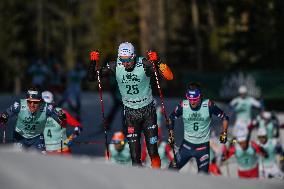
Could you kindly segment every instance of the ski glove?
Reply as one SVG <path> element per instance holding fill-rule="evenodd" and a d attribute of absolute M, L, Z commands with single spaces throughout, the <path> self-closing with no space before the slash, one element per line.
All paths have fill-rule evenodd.
<path fill-rule="evenodd" d="M 169 133 L 168 139 L 168 143 L 169 145 L 173 145 L 174 143 L 174 130 L 172 129 L 167 130 L 169 131 L 168 135 Z"/>
<path fill-rule="evenodd" d="M 157 52 L 153 51 L 149 51 L 148 54 L 148 59 L 151 61 L 155 61 L 155 62 L 159 60 Z"/>
<path fill-rule="evenodd" d="M 4 113 L 1 113 L 0 118 L 0 123 L 2 124 L 6 124 L 8 121 L 9 116 L 6 112 L 2 112 Z"/>
<path fill-rule="evenodd" d="M 74 133 L 75 135 L 80 136 L 78 135 L 82 132 L 83 128 L 77 126 L 77 127 L 74 128 Z"/>
<path fill-rule="evenodd" d="M 58 113 L 58 117 L 61 122 L 66 122 L 66 120 L 67 118 L 65 113 L 61 110 L 59 110 Z"/>
<path fill-rule="evenodd" d="M 90 54 L 90 60 L 93 61 L 99 61 L 99 59 L 100 55 L 98 51 L 92 51 Z"/>
<path fill-rule="evenodd" d="M 73 140 L 78 136 L 75 134 L 71 134 L 65 141 L 64 139 L 64 144 L 68 146 L 74 145 L 73 144 Z"/>
<path fill-rule="evenodd" d="M 228 132 L 224 131 L 220 134 L 219 142 L 220 140 L 220 143 L 224 143 L 224 145 L 227 141 L 227 133 Z"/>

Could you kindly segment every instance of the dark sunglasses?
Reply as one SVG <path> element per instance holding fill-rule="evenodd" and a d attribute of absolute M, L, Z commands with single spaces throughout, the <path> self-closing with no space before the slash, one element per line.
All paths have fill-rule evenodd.
<path fill-rule="evenodd" d="M 27 103 L 31 104 L 31 103 L 35 104 L 39 104 L 41 102 L 39 101 L 32 101 L 28 100 Z"/>
<path fill-rule="evenodd" d="M 128 59 L 119 58 L 119 59 L 122 63 L 126 63 L 133 62 L 134 58 L 126 58 Z"/>

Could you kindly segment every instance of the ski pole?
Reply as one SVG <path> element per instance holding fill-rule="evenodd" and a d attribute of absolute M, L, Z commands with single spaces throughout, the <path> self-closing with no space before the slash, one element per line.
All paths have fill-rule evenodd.
<path fill-rule="evenodd" d="M 169 119 L 167 115 L 164 103 L 164 98 L 162 90 L 160 86 L 160 84 L 157 72 L 156 66 L 154 61 L 150 60 L 150 61 L 152 64 L 153 69 L 154 71 L 156 83 L 159 93 L 161 103 L 162 111 L 167 122 L 168 122 Z M 176 156 L 174 146 L 174 144 L 170 144 L 173 151 L 174 156 L 173 167 L 176 167 Z M 149 51 L 148 54 L 148 56 L 150 52 L 151 54 L 151 51 Z"/>
<path fill-rule="evenodd" d="M 74 141 L 75 144 L 80 145 L 87 145 L 98 144 L 102 144 L 106 142 L 104 141 Z"/>
<path fill-rule="evenodd" d="M 99 91 L 100 98 L 101 110 L 101 114 L 103 122 L 105 138 L 105 145 L 107 154 L 107 158 L 109 161 L 109 150 L 107 140 L 107 129 L 105 117 L 104 112 L 104 104 L 102 94 L 102 85 L 101 80 L 99 67 L 98 63 L 99 59 L 99 52 L 97 51 L 92 51 L 90 55 L 91 62 L 94 64 L 95 64 L 96 68 L 97 76 Z"/>
<path fill-rule="evenodd" d="M 60 143 L 61 147 L 61 155 L 63 155 L 63 138 L 62 129 L 62 125 L 60 125 L 61 127 L 60 133 L 61 131 L 61 137 L 60 135 L 61 139 L 61 145 Z"/>
<path fill-rule="evenodd" d="M 3 134 L 2 143 L 5 144 L 6 142 L 6 125 L 4 124 L 2 124 L 3 128 Z"/>

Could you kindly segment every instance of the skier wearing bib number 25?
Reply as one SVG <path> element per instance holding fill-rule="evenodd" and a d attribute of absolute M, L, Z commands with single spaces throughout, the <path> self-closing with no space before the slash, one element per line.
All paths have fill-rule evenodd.
<path fill-rule="evenodd" d="M 111 73 L 115 75 L 122 98 L 122 100 L 124 107 L 126 125 L 127 137 L 131 153 L 132 165 L 137 166 L 142 166 L 141 157 L 141 144 L 140 142 L 141 132 L 144 132 L 148 152 L 151 159 L 151 164 L 152 168 L 160 168 L 161 162 L 158 152 L 158 131 L 156 110 L 151 88 L 150 79 L 155 76 L 155 70 L 153 67 L 153 62 L 159 69 L 159 74 L 168 80 L 174 79 L 173 78 L 172 72 L 166 64 L 161 63 L 156 52 L 148 52 L 149 59 L 148 60 L 144 57 L 137 57 L 132 44 L 128 42 L 124 42 L 119 45 L 118 52 L 118 57 L 116 61 L 110 62 L 104 67 L 100 68 L 101 76 Z M 96 70 L 95 65 L 91 65 L 88 74 L 89 80 L 96 80 Z"/>
<path fill-rule="evenodd" d="M 19 101 L 17 101 L 12 105 L 4 112 L 0 116 L 0 123 L 6 123 L 11 116 L 17 115 L 16 128 L 15 126 L 14 137 L 15 143 L 20 147 L 29 148 L 33 148 L 37 149 L 41 151 L 45 151 L 45 149 L 43 133 L 48 117 L 52 117 L 57 123 L 63 126 L 66 124 L 66 118 L 65 114 L 61 111 L 56 111 L 51 104 L 48 104 L 42 100 L 41 94 L 36 88 L 32 88 L 27 91 L 26 95 L 26 99 L 22 99 Z"/>
<path fill-rule="evenodd" d="M 174 120 L 181 116 L 183 118 L 184 130 L 184 138 L 180 148 L 176 155 L 177 163 L 176 161 L 177 169 L 181 169 L 189 160 L 189 159 L 194 157 L 196 159 L 198 168 L 198 172 L 203 172 L 208 173 L 210 157 L 210 148 L 209 144 L 210 130 L 210 125 L 212 114 L 223 120 L 223 126 L 220 138 L 220 143 L 226 143 L 227 139 L 228 117 L 225 113 L 214 104 L 211 100 L 203 98 L 202 96 L 200 87 L 198 83 L 190 83 L 187 90 L 186 95 L 186 99 L 180 102 L 170 116 L 169 135 L 168 143 L 173 143 L 174 127 Z M 173 166 L 170 164 L 170 168 Z"/>

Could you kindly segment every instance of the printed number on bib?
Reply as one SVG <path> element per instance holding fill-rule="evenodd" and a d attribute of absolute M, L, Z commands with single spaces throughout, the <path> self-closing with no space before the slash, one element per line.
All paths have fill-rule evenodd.
<path fill-rule="evenodd" d="M 34 125 L 25 125 L 25 128 L 23 129 L 28 130 L 33 130 L 34 131 L 36 126 Z"/>
<path fill-rule="evenodd" d="M 199 127 L 198 126 L 198 122 L 194 122 L 193 125 L 194 125 L 193 128 L 194 131 L 198 131 Z"/>
<path fill-rule="evenodd" d="M 127 90 L 127 94 L 133 95 L 134 94 L 138 94 L 139 92 L 138 85 L 136 84 L 134 85 L 126 85 Z"/>
<path fill-rule="evenodd" d="M 52 138 L 52 134 L 50 128 L 47 133 L 47 136 L 51 138 Z"/>

